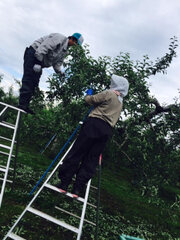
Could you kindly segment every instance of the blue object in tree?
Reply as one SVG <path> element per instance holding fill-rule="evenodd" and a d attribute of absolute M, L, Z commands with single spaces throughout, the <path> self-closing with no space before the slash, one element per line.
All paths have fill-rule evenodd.
<path fill-rule="evenodd" d="M 93 95 L 93 89 L 89 88 L 91 89 L 89 89 L 86 91 L 87 95 Z"/>

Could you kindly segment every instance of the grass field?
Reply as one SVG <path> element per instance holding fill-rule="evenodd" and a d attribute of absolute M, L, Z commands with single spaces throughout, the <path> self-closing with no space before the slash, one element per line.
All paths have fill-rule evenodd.
<path fill-rule="evenodd" d="M 141 190 L 135 187 L 131 182 L 132 172 L 128 169 L 123 168 L 113 169 L 103 166 L 101 180 L 101 205 L 99 213 L 99 240 L 112 240 L 119 239 L 120 234 L 125 234 L 146 239 L 159 240 L 176 240 L 180 239 L 180 214 L 178 202 L 163 198 L 144 196 Z M 32 198 L 29 194 L 33 188 L 53 159 L 39 153 L 38 149 L 33 149 L 32 146 L 20 146 L 18 157 L 17 171 L 16 176 L 15 188 L 13 192 L 11 190 L 11 185 L 7 184 L 2 206 L 0 210 L 0 240 L 18 217 Z M 76 234 L 67 231 L 58 226 L 29 213 L 27 213 L 15 230 L 19 235 L 29 240 L 50 240 L 67 240 L 76 239 Z M 76 200 L 72 200 L 62 195 L 45 189 L 35 202 L 34 207 L 65 221 L 74 226 L 78 226 L 78 220 L 61 213 L 54 206 L 62 207 L 67 210 L 80 214 L 80 205 Z M 83 229 L 82 240 L 87 240 L 94 239 L 95 227 L 85 223 Z M 93 208 L 87 208 L 86 218 L 92 221 L 95 221 L 96 212 Z M 92 191 L 90 194 L 89 201 L 96 205 L 96 193 Z M 54 184 L 58 181 L 57 176 L 54 176 L 51 183 Z M 93 180 L 93 185 L 97 186 L 97 175 Z M 176 188 L 174 191 L 178 191 Z"/>

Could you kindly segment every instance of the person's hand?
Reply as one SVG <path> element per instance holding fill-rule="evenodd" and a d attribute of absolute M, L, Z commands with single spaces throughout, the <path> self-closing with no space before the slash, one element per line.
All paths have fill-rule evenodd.
<path fill-rule="evenodd" d="M 86 91 L 87 95 L 93 95 L 93 89 L 89 88 L 91 89 L 89 89 Z"/>
<path fill-rule="evenodd" d="M 41 65 L 37 64 L 36 63 L 33 67 L 33 70 L 37 73 L 41 72 L 42 68 Z"/>
<path fill-rule="evenodd" d="M 56 74 L 60 77 L 58 78 L 65 77 L 65 73 L 63 71 L 59 70 L 57 70 L 59 71 L 55 70 Z"/>
<path fill-rule="evenodd" d="M 61 71 L 60 70 L 59 74 L 61 77 L 65 77 L 65 72 Z"/>

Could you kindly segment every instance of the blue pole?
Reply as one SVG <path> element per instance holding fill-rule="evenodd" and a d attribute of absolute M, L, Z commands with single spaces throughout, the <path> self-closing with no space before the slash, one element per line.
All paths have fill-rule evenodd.
<path fill-rule="evenodd" d="M 60 151 L 50 165 L 43 175 L 32 190 L 29 195 L 32 195 L 33 193 L 44 178 L 47 174 L 53 165 L 59 157 L 60 155 L 64 150 L 70 141 L 76 133 L 80 127 L 80 124 L 79 124 L 68 140 L 61 149 Z M 93 108 L 94 107 L 91 107 L 88 112 L 85 116 L 83 120 L 81 121 L 84 122 L 87 117 Z"/>

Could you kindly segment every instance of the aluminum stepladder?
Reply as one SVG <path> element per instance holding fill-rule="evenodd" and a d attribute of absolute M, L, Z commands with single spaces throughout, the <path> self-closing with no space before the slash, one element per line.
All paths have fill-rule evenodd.
<path fill-rule="evenodd" d="M 77 234 L 77 236 L 76 240 L 80 240 L 82 232 L 83 222 L 85 221 L 95 226 L 96 226 L 96 236 L 97 234 L 97 227 L 98 219 L 96 219 L 96 224 L 89 221 L 85 219 L 85 214 L 87 205 L 97 208 L 97 212 L 98 210 L 98 206 L 96 207 L 95 205 L 88 203 L 88 198 L 90 189 L 91 181 L 90 179 L 89 181 L 86 188 L 85 196 L 84 198 L 78 197 L 79 198 L 75 199 L 83 204 L 81 215 L 81 217 L 79 217 L 55 206 L 55 208 L 72 216 L 80 218 L 79 228 L 73 226 L 66 223 L 65 222 L 36 209 L 31 206 L 43 189 L 46 188 L 52 190 L 61 194 L 57 187 L 53 186 L 54 185 L 49 184 L 49 181 L 56 171 L 61 164 L 73 145 L 75 141 L 74 141 L 61 159 L 54 169 L 50 174 L 46 180 L 42 185 L 40 188 L 26 207 L 22 213 L 8 232 L 3 239 L 4 240 L 8 238 L 10 238 L 16 240 L 26 240 L 26 239 L 18 235 L 13 232 L 18 224 L 21 220 L 27 211 L 35 215 L 45 219 L 60 226 L 73 232 Z M 66 196 L 73 198 L 72 194 L 70 193 L 66 193 Z M 101 155 L 100 159 L 103 156 Z"/>
<path fill-rule="evenodd" d="M 0 179 L 2 182 L 1 190 L 0 195 L 0 208 L 1 206 L 5 188 L 7 182 L 13 183 L 15 178 L 16 164 L 16 160 L 17 154 L 18 144 L 16 140 L 19 125 L 20 121 L 21 112 L 26 113 L 22 110 L 2 102 L 0 102 L 1 111 L 0 114 L 0 135 L 4 135 L 3 130 L 7 130 L 7 132 L 10 131 L 10 137 L 0 136 L 0 154 L 3 158 L 4 161 L 2 162 L 7 162 L 2 165 L 1 163 L 0 166 L 0 173 L 4 175 L 2 179 L 1 177 Z M 4 115 L 8 113 L 9 111 L 14 112 L 18 115 L 16 115 L 15 123 L 11 123 L 3 121 L 3 119 Z M 13 179 L 12 181 L 7 179 L 9 170 L 14 170 Z M 13 157 L 14 159 L 14 169 L 10 168 L 11 160 Z M 15 154 L 13 153 L 15 142 L 16 144 L 16 150 Z M 6 159 L 5 160 L 4 158 L 8 158 Z"/>

